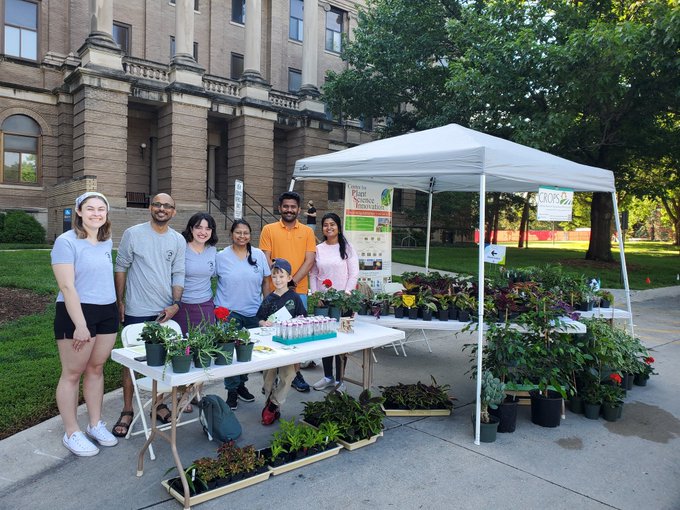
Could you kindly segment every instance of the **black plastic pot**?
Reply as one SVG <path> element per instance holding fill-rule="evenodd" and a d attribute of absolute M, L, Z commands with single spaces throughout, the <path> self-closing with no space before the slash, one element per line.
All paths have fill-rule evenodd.
<path fill-rule="evenodd" d="M 558 392 L 552 391 L 548 391 L 548 396 L 544 397 L 536 390 L 530 391 L 531 405 L 531 419 L 532 423 L 545 427 L 556 427 L 560 425 L 562 408 L 562 397 Z"/>
<path fill-rule="evenodd" d="M 394 312 L 395 318 L 403 318 L 404 316 L 404 307 L 400 306 L 398 306 L 394 308 Z"/>
<path fill-rule="evenodd" d="M 166 361 L 166 349 L 164 344 L 157 344 L 145 343 L 145 348 L 148 366 L 163 366 Z"/>
<path fill-rule="evenodd" d="M 515 431 L 516 425 L 518 406 L 519 399 L 517 397 L 507 396 L 503 402 L 499 405 L 497 409 L 489 409 L 489 413 L 499 419 L 499 425 L 497 431 L 500 433 L 511 433 Z"/>

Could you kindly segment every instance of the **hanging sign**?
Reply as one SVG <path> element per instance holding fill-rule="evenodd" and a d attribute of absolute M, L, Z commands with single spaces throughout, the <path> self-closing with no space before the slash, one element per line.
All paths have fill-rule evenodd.
<path fill-rule="evenodd" d="M 490 244 L 485 246 L 484 255 L 484 261 L 489 263 L 505 265 L 506 261 L 506 246 L 502 246 Z"/>
<path fill-rule="evenodd" d="M 243 196 L 244 188 L 243 181 L 237 179 L 235 180 L 234 197 L 234 219 L 239 219 L 243 217 Z"/>
<path fill-rule="evenodd" d="M 368 284 L 373 290 L 378 292 L 382 290 L 384 284 L 390 282 L 392 273 L 391 266 L 392 201 L 393 189 L 378 185 L 351 184 L 347 182 L 345 192 L 344 234 L 358 254 L 359 260 L 359 281 Z"/>
<path fill-rule="evenodd" d="M 569 189 L 553 187 L 540 187 L 537 196 L 537 220 L 542 221 L 572 221 L 573 194 L 573 190 Z"/>

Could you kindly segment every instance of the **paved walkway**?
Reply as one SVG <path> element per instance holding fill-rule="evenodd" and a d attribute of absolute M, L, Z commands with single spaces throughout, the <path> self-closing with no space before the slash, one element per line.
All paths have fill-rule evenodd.
<path fill-rule="evenodd" d="M 407 346 L 408 357 L 398 356 L 389 348 L 378 350 L 374 385 L 428 381 L 431 374 L 441 383 L 450 384 L 457 401 L 452 417 L 386 419 L 386 433 L 374 445 L 299 469 L 201 505 L 200 509 L 234 508 L 296 510 L 302 508 L 347 509 L 471 509 L 475 508 L 560 509 L 680 509 L 680 399 L 676 396 L 680 381 L 680 292 L 667 299 L 654 295 L 633 305 L 637 333 L 652 350 L 658 373 L 646 387 L 636 387 L 627 398 L 622 421 L 614 423 L 588 420 L 570 413 L 557 429 L 545 429 L 530 423 L 528 406 L 520 408 L 517 429 L 514 434 L 500 434 L 496 443 L 474 446 L 470 416 L 473 410 L 474 383 L 466 373 L 470 366 L 467 352 L 461 352 L 462 344 L 474 341 L 474 337 L 431 334 L 432 354 L 422 342 Z M 90 458 L 76 458 L 61 446 L 62 426 L 58 416 L 0 442 L 0 509 L 181 509 L 159 484 L 173 463 L 169 448 L 159 442 L 156 461 L 146 461 L 144 477 L 135 477 L 136 455 L 143 442 L 140 435 Z M 253 375 L 248 385 L 258 398 L 254 404 L 239 403 L 237 414 L 245 430 L 239 444 L 267 445 L 273 429 L 258 424 L 262 403 L 260 375 Z M 199 425 L 191 424 L 180 431 L 179 451 L 185 464 L 203 455 L 214 455 L 217 445 L 207 441 Z M 304 401 L 322 398 L 322 393 L 300 394 L 292 391 L 283 411 L 284 418 L 298 417 Z M 115 391 L 105 397 L 104 419 L 113 424 L 120 410 L 121 392 Z M 309 383 L 321 377 L 321 368 L 304 371 Z M 220 383 L 215 383 L 208 391 L 224 396 Z"/>

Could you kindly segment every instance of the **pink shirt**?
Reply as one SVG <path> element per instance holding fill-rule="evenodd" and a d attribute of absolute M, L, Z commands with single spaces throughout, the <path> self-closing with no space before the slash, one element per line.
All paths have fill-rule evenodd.
<path fill-rule="evenodd" d="M 347 254 L 348 258 L 343 260 L 340 255 L 340 247 L 339 243 L 330 245 L 325 242 L 317 245 L 317 248 L 314 267 L 310 271 L 310 287 L 312 291 L 324 290 L 323 281 L 329 279 L 332 283 L 332 287 L 337 290 L 351 291 L 356 288 L 359 270 L 358 255 L 348 242 L 346 246 Z"/>

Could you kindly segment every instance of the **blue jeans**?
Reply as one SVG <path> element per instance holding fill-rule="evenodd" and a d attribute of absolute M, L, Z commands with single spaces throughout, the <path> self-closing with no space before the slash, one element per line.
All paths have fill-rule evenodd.
<path fill-rule="evenodd" d="M 298 293 L 299 296 L 306 310 L 307 308 L 307 303 L 308 305 L 307 297 L 308 297 L 307 293 Z"/>
<path fill-rule="evenodd" d="M 259 326 L 259 319 L 256 317 L 248 317 L 233 311 L 232 310 L 226 320 L 235 319 L 241 328 L 254 328 Z M 246 373 L 241 375 L 228 377 L 224 378 L 224 386 L 227 391 L 235 391 L 240 385 L 245 383 L 248 379 L 248 375 Z"/>

